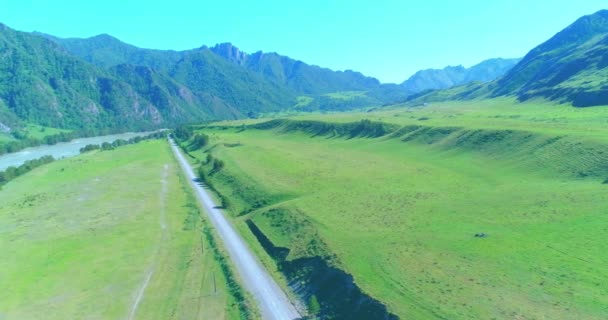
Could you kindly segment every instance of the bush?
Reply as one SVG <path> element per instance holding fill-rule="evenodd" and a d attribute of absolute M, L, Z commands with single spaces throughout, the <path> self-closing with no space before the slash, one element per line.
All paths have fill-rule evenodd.
<path fill-rule="evenodd" d="M 311 315 L 317 315 L 320 313 L 321 309 L 321 307 L 316 296 L 314 294 L 310 297 L 308 305 L 308 310 Z"/>
<path fill-rule="evenodd" d="M 204 147 L 208 145 L 209 141 L 209 137 L 205 134 L 198 133 L 194 135 L 192 143 L 190 145 L 190 150 L 196 150 Z"/>
<path fill-rule="evenodd" d="M 111 150 L 115 149 L 114 148 L 111 143 L 106 142 L 102 143 L 101 148 L 101 149 L 105 151 Z"/>
<path fill-rule="evenodd" d="M 80 153 L 84 153 L 89 152 L 95 150 L 99 150 L 100 148 L 100 146 L 96 144 L 90 144 L 80 149 Z"/>
<path fill-rule="evenodd" d="M 225 164 L 222 160 L 216 159 L 213 160 L 213 164 L 212 171 L 210 171 L 214 174 L 218 172 L 224 168 Z"/>

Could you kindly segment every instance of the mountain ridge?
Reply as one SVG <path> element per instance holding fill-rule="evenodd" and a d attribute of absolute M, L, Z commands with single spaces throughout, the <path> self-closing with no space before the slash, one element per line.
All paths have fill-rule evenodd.
<path fill-rule="evenodd" d="M 576 107 L 586 107 L 604 105 L 608 105 L 608 10 L 601 10 L 595 13 L 581 17 L 553 36 L 528 52 L 521 61 L 502 77 L 489 83 L 478 83 L 460 86 L 449 89 L 430 92 L 424 92 L 407 98 L 413 104 L 426 102 L 452 100 L 463 100 L 509 96 L 516 97 L 520 102 L 537 98 L 563 103 L 571 104 Z"/>
<path fill-rule="evenodd" d="M 521 58 L 508 59 L 498 58 L 494 58 L 485 60 L 469 68 L 460 65 L 456 66 L 448 66 L 442 69 L 425 69 L 417 72 L 401 84 L 404 89 L 415 94 L 427 90 L 447 89 L 456 86 L 475 81 L 490 82 L 503 75 L 519 62 Z"/>
<path fill-rule="evenodd" d="M 14 57 L 17 61 L 28 61 L 21 69 L 5 61 L 3 77 L 0 81 L 0 114 L 3 121 L 15 127 L 21 121 L 62 128 L 97 127 L 101 128 L 109 126 L 125 129 L 140 129 L 173 125 L 186 122 L 254 117 L 261 113 L 288 110 L 297 105 L 303 110 L 346 110 L 367 105 L 373 105 L 404 97 L 400 89 L 390 86 L 381 86 L 378 80 L 355 72 L 338 72 L 315 66 L 274 53 L 257 52 L 249 55 L 231 44 L 219 44 L 210 48 L 205 46 L 183 51 L 145 49 L 136 47 L 107 34 L 102 34 L 83 39 L 77 38 L 61 38 L 38 32 L 30 33 L 17 31 L 1 24 L 0 29 L 0 44 L 6 51 L 19 53 Z M 352 99 L 334 99 L 329 93 L 359 91 Z M 299 96 L 306 96 L 307 106 L 301 105 Z M 18 74 L 29 74 L 32 78 L 24 77 L 16 78 Z M 65 61 L 56 66 L 55 61 Z M 71 72 L 71 67 L 80 70 Z"/>

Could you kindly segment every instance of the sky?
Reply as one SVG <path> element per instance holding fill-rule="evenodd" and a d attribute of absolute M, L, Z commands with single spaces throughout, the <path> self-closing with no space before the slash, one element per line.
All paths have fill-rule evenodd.
<path fill-rule="evenodd" d="M 226 42 L 231 42 L 245 52 L 276 52 L 309 63 L 337 70 L 355 70 L 377 78 L 383 82 L 402 82 L 418 70 L 430 68 L 442 68 L 448 65 L 462 65 L 469 67 L 485 59 L 497 57 L 509 58 L 522 57 L 532 48 L 548 39 L 580 17 L 608 7 L 608 1 L 590 0 L 420 0 L 416 1 L 404 0 L 310 0 L 300 1 L 278 0 L 234 1 L 178 0 L 163 1 L 117 0 L 0 0 L 0 22 L 20 31 L 38 31 L 61 37 L 88 37 L 103 33 L 109 34 L 125 42 L 144 48 L 184 50 Z"/>

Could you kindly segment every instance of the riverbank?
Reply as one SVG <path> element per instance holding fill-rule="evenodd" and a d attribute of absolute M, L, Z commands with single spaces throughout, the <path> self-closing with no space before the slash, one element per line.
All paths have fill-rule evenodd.
<path fill-rule="evenodd" d="M 29 160 L 38 159 L 44 156 L 51 156 L 56 159 L 71 157 L 79 154 L 81 148 L 91 144 L 101 145 L 105 142 L 112 142 L 120 139 L 127 140 L 136 137 L 141 137 L 150 134 L 150 132 L 129 132 L 125 133 L 85 138 L 77 138 L 67 142 L 63 142 L 51 145 L 41 145 L 39 146 L 26 148 L 20 151 L 12 153 L 8 153 L 0 156 L 0 171 L 12 166 L 15 167 L 19 166 Z"/>

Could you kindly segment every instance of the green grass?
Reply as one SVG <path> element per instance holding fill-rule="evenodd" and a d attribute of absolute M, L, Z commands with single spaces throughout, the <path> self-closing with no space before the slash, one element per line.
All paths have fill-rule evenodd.
<path fill-rule="evenodd" d="M 199 211 L 166 142 L 161 140 L 144 142 L 119 148 L 113 151 L 95 152 L 45 165 L 8 183 L 0 192 L 0 247 L 4 255 L 0 262 L 0 318 L 15 319 L 74 319 L 93 318 L 108 319 L 127 318 L 136 293 L 148 271 L 154 270 L 136 314 L 136 319 L 235 319 L 241 317 L 228 292 L 223 275 L 208 243 L 203 236 Z M 161 181 L 167 165 L 167 188 L 164 192 Z M 166 222 L 166 233 L 159 227 L 162 220 Z M 217 289 L 212 284 L 215 276 Z"/>
<path fill-rule="evenodd" d="M 297 97 L 296 98 L 296 103 L 293 107 L 293 109 L 301 109 L 306 107 L 310 105 L 314 100 L 314 98 L 309 96 L 299 96 Z"/>
<path fill-rule="evenodd" d="M 517 104 L 512 98 L 498 98 L 497 99 L 461 102 L 440 102 L 430 103 L 425 107 L 420 106 L 412 107 L 403 105 L 377 109 L 372 112 L 347 112 L 326 114 L 318 113 L 299 114 L 289 118 L 296 120 L 318 120 L 334 122 L 351 122 L 366 119 L 400 125 L 456 126 L 479 129 L 506 129 L 536 131 L 545 134 L 561 135 L 566 134 L 596 138 L 604 141 L 608 140 L 608 107 L 580 108 L 574 108 L 566 104 L 562 105 L 550 103 L 542 100 Z M 231 126 L 263 122 L 264 118 L 252 120 L 226 121 L 217 124 Z"/>
<path fill-rule="evenodd" d="M 341 91 L 343 92 L 338 92 L 330 93 L 323 95 L 332 99 L 339 100 L 347 101 L 352 100 L 358 98 L 365 98 L 367 97 L 366 92 L 360 91 Z"/>
<path fill-rule="evenodd" d="M 0 143 L 4 142 L 8 142 L 16 140 L 10 134 L 6 133 L 0 133 Z"/>
<path fill-rule="evenodd" d="M 353 275 L 357 284 L 367 293 L 386 304 L 392 312 L 404 318 L 491 319 L 605 319 L 608 315 L 608 269 L 608 247 L 603 236 L 607 230 L 608 188 L 606 184 L 608 155 L 607 108 L 578 109 L 541 102 L 522 104 L 502 100 L 433 104 L 426 108 L 394 108 L 371 113 L 298 116 L 293 119 L 339 122 L 359 121 L 364 118 L 408 127 L 390 137 L 345 139 L 326 135 L 313 138 L 311 132 L 274 130 L 204 129 L 215 145 L 211 152 L 226 163 L 226 167 L 212 178 L 215 188 L 234 200 L 233 212 L 235 216 L 256 199 L 268 199 L 267 205 L 235 220 L 239 224 L 249 217 L 276 244 L 293 249 L 288 259 L 309 255 L 333 254 L 332 263 Z M 285 212 L 284 218 L 268 215 L 269 208 Z M 311 250 L 312 238 L 324 244 Z M 254 237 L 245 236 L 259 252 Z M 487 238 L 475 238 L 474 233 L 487 233 Z M 237 143 L 239 147 L 225 147 Z"/>
<path fill-rule="evenodd" d="M 55 135 L 61 133 L 66 133 L 72 130 L 68 130 L 48 127 L 32 124 L 27 124 L 23 130 L 26 135 L 31 138 L 38 139 L 42 139 L 48 136 Z"/>

